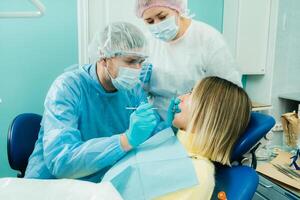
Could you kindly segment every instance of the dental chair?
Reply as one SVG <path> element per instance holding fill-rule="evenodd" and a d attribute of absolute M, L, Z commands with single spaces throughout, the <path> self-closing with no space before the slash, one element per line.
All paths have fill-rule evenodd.
<path fill-rule="evenodd" d="M 40 127 L 40 123 L 42 118 L 43 117 L 37 114 L 27 113 L 23 113 L 25 114 L 21 114 L 14 118 L 9 128 L 8 134 L 7 147 L 8 160 L 11 168 L 18 171 L 17 177 L 21 178 L 24 177 L 26 168 L 28 163 L 28 159 L 33 151 L 36 140 L 37 140 Z"/>
<path fill-rule="evenodd" d="M 263 138 L 275 124 L 275 121 L 273 117 L 260 113 L 256 112 L 252 112 L 250 121 L 248 126 L 244 134 L 239 139 L 236 143 L 231 157 L 231 161 L 239 164 L 231 167 L 215 164 L 216 172 L 216 184 L 213 195 L 212 199 L 218 199 L 218 192 L 224 191 L 228 200 L 251 200 L 254 195 L 258 185 L 259 179 L 257 174 L 255 170 L 256 166 L 256 162 L 255 151 L 259 145 L 259 140 Z M 252 167 L 246 166 L 242 166 L 240 162 L 244 159 L 243 155 L 249 151 L 252 155 Z"/>
<path fill-rule="evenodd" d="M 244 154 L 251 151 L 255 158 L 255 152 L 256 146 L 260 139 L 263 138 L 274 125 L 275 121 L 272 117 L 264 114 L 253 112 L 247 129 L 240 139 L 238 140 L 232 153 L 232 161 L 238 161 L 239 165 L 230 167 L 219 165 L 216 164 L 216 185 L 212 199 L 218 199 L 217 196 L 219 192 L 224 191 L 226 194 L 228 200 L 248 200 L 252 199 L 258 185 L 258 176 L 254 169 L 250 167 L 240 165 L 243 158 Z M 13 120 L 8 133 L 8 141 L 7 148 L 9 163 L 12 169 L 22 172 L 17 177 L 24 177 L 25 172 L 29 157 L 33 151 L 35 142 L 37 139 L 42 117 L 36 114 L 25 113 L 19 115 Z"/>

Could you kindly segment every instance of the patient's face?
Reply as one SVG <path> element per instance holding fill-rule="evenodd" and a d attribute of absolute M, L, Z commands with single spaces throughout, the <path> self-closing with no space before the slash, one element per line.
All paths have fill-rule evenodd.
<path fill-rule="evenodd" d="M 173 121 L 173 125 L 178 128 L 182 130 L 186 130 L 188 123 L 188 116 L 190 112 L 191 96 L 191 94 L 189 93 L 178 97 L 181 101 L 179 105 L 179 107 L 181 110 L 181 112 L 180 113 L 176 113 Z"/>

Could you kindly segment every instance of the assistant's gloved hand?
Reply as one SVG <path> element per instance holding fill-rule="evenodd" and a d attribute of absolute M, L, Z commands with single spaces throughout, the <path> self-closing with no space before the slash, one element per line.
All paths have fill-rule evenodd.
<path fill-rule="evenodd" d="M 136 147 L 145 141 L 149 138 L 156 127 L 158 123 L 156 118 L 155 113 L 152 108 L 152 105 L 148 103 L 142 103 L 137 109 L 136 111 L 131 114 L 130 119 L 130 123 L 129 128 L 125 133 L 129 143 L 132 147 Z"/>
<path fill-rule="evenodd" d="M 139 79 L 140 79 L 141 82 L 145 84 L 145 83 L 149 83 L 151 78 L 153 65 L 150 63 L 146 62 L 142 64 L 142 67 Z"/>
<path fill-rule="evenodd" d="M 175 113 L 177 113 L 181 112 L 180 107 L 179 109 L 179 105 L 181 101 L 179 98 L 175 98 L 173 97 L 170 102 L 168 109 L 166 122 L 168 126 L 172 126 L 172 121 L 173 123 Z"/>

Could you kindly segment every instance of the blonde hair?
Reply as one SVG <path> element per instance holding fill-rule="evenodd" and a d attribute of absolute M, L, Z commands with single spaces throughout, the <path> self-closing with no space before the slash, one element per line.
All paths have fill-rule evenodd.
<path fill-rule="evenodd" d="M 196 154 L 206 157 L 214 162 L 218 162 L 224 165 L 230 165 L 230 158 L 232 150 L 236 141 L 245 130 L 249 122 L 251 110 L 251 102 L 246 92 L 241 88 L 233 83 L 218 77 L 207 77 L 198 83 L 192 92 L 190 110 L 191 110 L 187 132 L 189 151 Z"/>

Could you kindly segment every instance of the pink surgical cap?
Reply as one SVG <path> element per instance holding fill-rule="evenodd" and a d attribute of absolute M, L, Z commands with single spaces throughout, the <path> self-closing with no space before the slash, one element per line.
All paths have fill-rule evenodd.
<path fill-rule="evenodd" d="M 136 12 L 137 16 L 141 18 L 146 10 L 150 8 L 157 7 L 165 7 L 173 9 L 179 12 L 180 14 L 185 12 L 187 8 L 187 0 L 136 0 Z"/>

